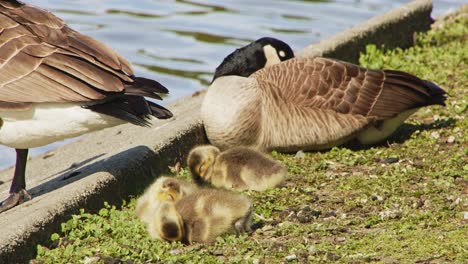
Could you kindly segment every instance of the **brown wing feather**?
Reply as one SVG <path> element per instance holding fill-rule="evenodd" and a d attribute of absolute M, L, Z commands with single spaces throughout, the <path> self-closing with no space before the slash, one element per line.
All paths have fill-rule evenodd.
<path fill-rule="evenodd" d="M 440 89 L 434 93 L 425 81 L 407 73 L 397 71 L 365 69 L 356 65 L 336 60 L 321 58 L 308 59 L 304 58 L 296 58 L 258 71 L 255 75 L 260 83 L 265 82 L 276 89 L 277 96 L 300 107 L 331 110 L 344 114 L 360 115 L 375 119 L 385 119 L 396 115 L 406 110 L 431 104 L 442 104 L 446 93 Z M 442 97 L 439 102 L 434 102 L 434 96 Z"/>
<path fill-rule="evenodd" d="M 104 45 L 67 27 L 62 20 L 47 11 L 27 5 L 17 6 L 10 6 L 3 1 L 0 5 L 0 65 L 0 101 L 13 103 L 32 102 L 63 102 L 72 101 L 79 102 L 101 100 L 106 96 L 106 92 L 123 92 L 125 87 L 132 84 L 133 80 L 131 76 L 132 72 L 128 62 L 111 49 Z"/>
<path fill-rule="evenodd" d="M 28 109 L 32 103 L 49 102 L 83 102 L 85 107 L 94 111 L 109 115 L 140 125 L 148 125 L 147 118 L 152 115 L 158 118 L 168 118 L 172 116 L 171 112 L 163 107 L 145 100 L 143 96 L 161 99 L 158 93 L 168 93 L 167 89 L 156 81 L 135 77 L 128 62 L 109 47 L 91 38 L 81 34 L 71 29 L 59 18 L 47 11 L 27 5 L 15 0 L 9 1 L 0 1 L 0 110 L 18 111 Z"/>
<path fill-rule="evenodd" d="M 273 141 L 266 143 L 275 148 L 279 146 L 274 144 L 282 140 L 275 138 L 276 133 L 293 142 L 300 142 L 306 146 L 309 141 L 317 145 L 335 145 L 334 141 L 350 135 L 366 126 L 369 122 L 393 117 L 406 110 L 432 104 L 442 104 L 445 99 L 445 92 L 434 84 L 432 88 L 427 82 L 409 74 L 395 71 L 370 70 L 345 62 L 323 58 L 296 58 L 259 70 L 251 76 L 257 80 L 259 88 L 263 91 L 263 97 L 268 101 L 264 106 L 264 111 L 269 114 L 264 115 L 265 123 L 263 127 L 279 128 L 274 132 L 267 132 L 266 140 Z M 277 116 L 271 117 L 275 112 L 279 112 Z"/>
<path fill-rule="evenodd" d="M 86 57 L 92 62 L 96 60 L 117 71 L 123 70 L 129 75 L 134 74 L 127 60 L 122 57 L 110 47 L 87 36 L 83 35 L 67 26 L 64 21 L 54 15 L 50 12 L 45 10 L 28 5 L 24 5 L 19 8 L 8 9 L 3 7 L 0 12 L 8 16 L 15 21 L 22 27 L 26 28 L 34 36 L 38 37 L 41 42 L 49 43 L 54 46 L 59 47 L 77 54 L 81 56 Z"/>

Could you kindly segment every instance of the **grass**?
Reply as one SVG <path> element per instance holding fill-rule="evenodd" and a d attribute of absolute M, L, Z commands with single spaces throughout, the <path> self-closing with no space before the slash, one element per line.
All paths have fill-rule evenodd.
<path fill-rule="evenodd" d="M 397 133 L 384 144 L 366 148 L 353 144 L 323 152 L 307 153 L 302 158 L 273 152 L 274 157 L 287 165 L 291 176 L 284 187 L 261 193 L 246 192 L 252 197 L 258 217 L 254 219 L 256 231 L 250 236 L 224 235 L 211 245 L 196 244 L 190 246 L 151 240 L 140 222 L 133 215 L 135 198 L 117 208 L 107 204 L 96 214 L 81 212 L 62 225 L 62 233 L 51 235 L 51 245 L 39 245 L 35 263 L 150 263 L 158 262 L 203 263 L 227 262 L 266 263 L 290 262 L 295 263 L 337 262 L 350 263 L 372 262 L 389 263 L 431 263 L 435 262 L 466 263 L 468 256 L 467 221 L 468 203 L 468 121 L 466 117 L 468 100 L 468 21 L 465 13 L 437 23 L 434 30 L 419 36 L 415 46 L 406 50 L 381 51 L 371 44 L 359 62 L 366 67 L 399 69 L 436 82 L 450 93 L 446 107 L 425 107 L 410 118 Z M 187 171 L 182 169 L 182 176 L 188 177 Z"/>

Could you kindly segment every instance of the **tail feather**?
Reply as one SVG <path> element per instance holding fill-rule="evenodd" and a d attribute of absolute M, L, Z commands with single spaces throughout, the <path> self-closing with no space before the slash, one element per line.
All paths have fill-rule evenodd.
<path fill-rule="evenodd" d="M 434 104 L 445 105 L 446 96 L 446 92 L 441 88 L 435 84 L 429 81 L 423 80 L 411 74 L 394 70 L 384 70 L 383 87 L 369 113 L 370 116 L 377 116 L 383 119 L 392 117 L 404 111 Z"/>
<path fill-rule="evenodd" d="M 157 104 L 147 100 L 144 98 L 147 97 L 162 100 L 158 93 L 168 93 L 168 89 L 156 81 L 139 77 L 134 77 L 134 82 L 128 85 L 125 89 L 123 93 L 114 94 L 101 101 L 93 103 L 95 104 L 83 106 L 89 109 L 96 112 L 112 116 L 140 126 L 150 126 L 149 120 L 151 115 L 159 119 L 167 119 L 173 116 L 171 112 L 165 108 Z"/>
<path fill-rule="evenodd" d="M 161 106 L 150 101 L 147 101 L 148 104 L 151 110 L 151 114 L 157 118 L 160 119 L 167 119 L 172 117 L 173 115 L 169 110 Z"/>
<path fill-rule="evenodd" d="M 133 86 L 138 89 L 142 89 L 153 90 L 154 92 L 166 94 L 169 92 L 168 89 L 158 82 L 157 81 L 141 77 L 135 77 L 132 86 Z"/>
<path fill-rule="evenodd" d="M 427 80 L 423 80 L 423 81 L 426 85 L 429 88 L 431 97 L 430 104 L 436 104 L 440 105 L 445 106 L 445 100 L 447 99 L 447 95 L 446 91 L 433 82 Z"/>
<path fill-rule="evenodd" d="M 138 96 L 125 95 L 117 99 L 98 104 L 90 105 L 86 106 L 86 108 L 99 113 L 115 117 L 126 121 L 136 125 L 148 127 L 151 125 L 149 121 L 151 115 L 159 119 L 167 119 L 173 116 L 171 112 L 165 108 L 159 105 L 147 100 L 144 97 Z"/>
<path fill-rule="evenodd" d="M 146 102 L 143 97 L 137 97 L 143 99 L 142 105 L 135 106 L 136 100 L 130 99 L 126 96 L 127 97 L 121 97 L 117 99 L 110 101 L 98 104 L 90 105 L 86 106 L 86 108 L 96 112 L 114 117 L 131 123 L 135 125 L 150 127 L 150 122 L 148 121 L 150 112 Z M 146 114 L 144 110 L 145 109 L 144 105 L 146 105 Z"/>
<path fill-rule="evenodd" d="M 159 100 L 162 100 L 162 97 L 155 93 L 149 90 L 143 89 L 137 89 L 134 87 L 129 87 L 125 89 L 125 93 L 126 95 L 139 96 L 148 97 Z"/>
<path fill-rule="evenodd" d="M 158 82 L 153 80 L 140 77 L 134 77 L 134 82 L 129 85 L 125 88 L 125 94 L 129 95 L 142 96 L 148 97 L 160 100 L 162 100 L 161 95 L 160 97 L 159 93 L 163 94 L 167 94 L 169 90 Z"/>
<path fill-rule="evenodd" d="M 399 71 L 391 70 L 385 70 L 386 77 L 385 84 L 392 84 L 398 87 L 405 88 L 409 92 L 414 94 L 420 97 L 423 101 L 420 106 L 425 106 L 430 105 L 437 104 L 445 106 L 446 92 L 440 87 L 431 81 L 423 80 L 411 74 Z"/>

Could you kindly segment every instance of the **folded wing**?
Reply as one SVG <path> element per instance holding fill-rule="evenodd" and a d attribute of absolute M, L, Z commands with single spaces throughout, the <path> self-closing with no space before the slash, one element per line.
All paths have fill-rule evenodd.
<path fill-rule="evenodd" d="M 32 103 L 51 102 L 85 102 L 86 106 L 96 111 L 109 108 L 102 105 L 114 100 L 127 106 L 123 111 L 131 108 L 142 101 L 133 97 L 146 96 L 157 99 L 161 99 L 158 93 L 168 93 L 167 89 L 156 81 L 135 77 L 129 63 L 112 49 L 105 45 L 70 28 L 59 18 L 47 11 L 15 1 L 1 1 L 0 6 L 0 109 L 24 109 Z M 169 117 L 169 111 L 150 102 L 146 102 L 148 113 L 163 118 Z M 129 113 L 145 112 L 140 109 Z M 106 110 L 106 114 L 113 114 Z"/>
<path fill-rule="evenodd" d="M 288 136 L 292 139 L 297 138 L 314 138 L 313 142 L 328 143 L 359 130 L 371 122 L 392 118 L 407 110 L 433 104 L 444 105 L 445 97 L 445 92 L 434 83 L 420 79 L 410 74 L 398 71 L 388 70 L 375 70 L 367 69 L 348 63 L 336 60 L 324 58 L 295 58 L 273 66 L 262 69 L 253 74 L 264 95 L 268 97 L 275 105 L 274 107 L 282 110 L 288 118 L 275 117 L 267 122 L 282 122 L 277 126 L 290 128 L 287 133 L 294 133 Z M 310 127 L 306 132 L 300 127 Z M 264 111 L 269 111 L 267 105 Z"/>

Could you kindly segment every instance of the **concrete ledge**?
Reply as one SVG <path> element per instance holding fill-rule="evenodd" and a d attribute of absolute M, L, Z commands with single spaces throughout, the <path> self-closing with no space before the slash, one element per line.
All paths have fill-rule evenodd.
<path fill-rule="evenodd" d="M 80 208 L 85 208 L 89 211 L 94 211 L 102 207 L 104 200 L 115 204 L 131 195 L 135 195 L 155 177 L 168 172 L 168 166 L 172 166 L 179 161 L 183 162 L 188 151 L 193 145 L 207 142 L 199 117 L 200 105 L 204 96 L 202 91 L 196 95 L 182 99 L 168 106 L 177 117 L 167 121 L 154 121 L 152 128 L 143 128 L 130 125 L 124 125 L 93 133 L 77 141 L 30 160 L 27 169 L 27 185 L 34 199 L 0 215 L 0 263 L 23 263 L 34 257 L 37 243 L 47 244 L 51 233 L 59 231 L 60 227 L 59 223 L 67 220 L 72 213 L 77 213 Z M 431 0 L 417 0 L 366 22 L 340 34 L 298 52 L 298 56 L 326 56 L 356 62 L 360 51 L 369 43 L 384 44 L 388 47 L 406 47 L 412 44 L 413 33 L 428 30 L 431 22 L 430 14 L 432 7 Z M 6 197 L 13 173 L 11 168 L 0 172 L 0 197 Z"/>
<path fill-rule="evenodd" d="M 32 159 L 28 162 L 27 175 L 27 184 L 34 199 L 1 214 L 0 215 L 0 263 L 25 263 L 35 256 L 37 242 L 47 244 L 50 240 L 50 234 L 60 230 L 60 223 L 67 220 L 71 214 L 79 212 L 79 208 L 85 208 L 89 211 L 96 211 L 103 206 L 104 201 L 114 204 L 119 204 L 130 195 L 136 195 L 156 177 L 169 172 L 169 166 L 173 166 L 184 158 L 185 154 L 196 144 L 207 141 L 198 113 L 202 98 L 200 95 L 177 101 L 169 106 L 177 118 L 166 121 L 156 120 L 152 128 L 145 128 L 129 125 L 123 125 L 93 133 L 78 141 L 61 147 L 53 151 Z M 0 179 L 5 182 L 0 186 L 2 191 L 0 195 L 6 198 L 13 172 L 11 168 L 0 173 Z"/>
<path fill-rule="evenodd" d="M 321 56 L 334 58 L 354 63 L 358 63 L 359 53 L 365 51 L 365 46 L 372 43 L 378 46 L 385 45 L 386 48 L 392 49 L 397 47 L 404 48 L 412 46 L 414 42 L 414 32 L 424 32 L 430 29 L 432 21 L 430 14 L 432 10 L 432 1 L 428 0 L 416 0 L 379 16 L 374 17 L 350 29 L 337 34 L 316 44 L 311 45 L 297 53 L 296 56 L 312 57 Z"/>

